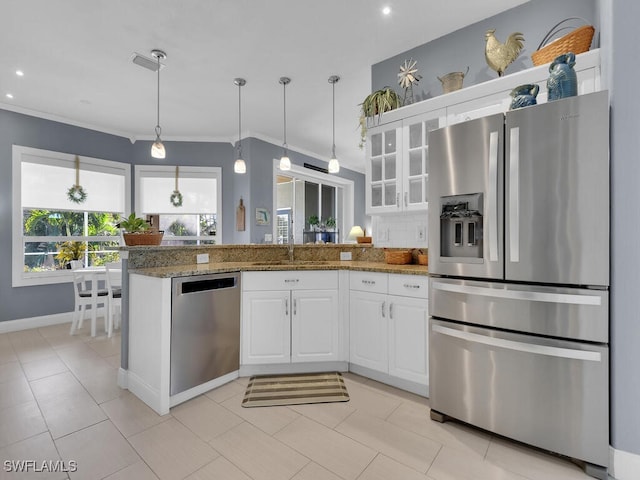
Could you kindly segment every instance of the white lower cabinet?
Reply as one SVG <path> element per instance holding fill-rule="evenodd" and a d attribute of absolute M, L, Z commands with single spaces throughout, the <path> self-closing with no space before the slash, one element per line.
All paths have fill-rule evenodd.
<path fill-rule="evenodd" d="M 290 291 L 243 291 L 242 306 L 242 354 L 241 363 L 248 364 L 285 363 L 290 361 L 291 346 L 290 345 L 291 337 L 289 311 Z"/>
<path fill-rule="evenodd" d="M 350 363 L 360 365 L 375 370 L 388 373 L 388 361 L 387 320 L 384 314 L 386 296 L 376 293 L 357 291 L 350 291 Z"/>
<path fill-rule="evenodd" d="M 338 294 L 337 290 L 297 291 L 291 291 L 292 302 L 291 311 L 291 362 L 331 361 L 338 360 L 339 354 L 338 350 L 340 321 L 338 306 Z"/>
<path fill-rule="evenodd" d="M 423 384 L 428 382 L 428 307 L 426 298 L 413 298 L 388 295 L 389 307 L 389 343 L 389 375 Z"/>
<path fill-rule="evenodd" d="M 424 386 L 428 385 L 428 291 L 427 277 L 418 276 L 359 272 L 351 272 L 350 291 L 350 363 L 396 378 Z"/>
<path fill-rule="evenodd" d="M 316 271 L 310 272 L 289 271 L 285 272 L 245 272 L 243 277 L 241 365 L 252 365 L 329 361 L 339 360 L 340 332 L 340 319 L 338 301 L 338 278 L 337 271 Z M 285 290 L 274 290 L 279 287 L 290 287 Z"/>

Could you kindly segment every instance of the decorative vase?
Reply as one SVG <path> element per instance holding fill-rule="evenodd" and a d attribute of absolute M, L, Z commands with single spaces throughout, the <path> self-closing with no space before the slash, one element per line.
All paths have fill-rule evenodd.
<path fill-rule="evenodd" d="M 514 88 L 509 95 L 513 98 L 510 105 L 510 110 L 538 104 L 537 103 L 536 97 L 539 91 L 539 86 L 536 84 L 525 84 Z"/>
<path fill-rule="evenodd" d="M 574 69 L 575 61 L 575 54 L 571 52 L 557 56 L 550 65 L 549 70 L 550 74 L 547 81 L 548 99 L 550 101 L 556 100 L 577 95 L 577 76 Z"/>

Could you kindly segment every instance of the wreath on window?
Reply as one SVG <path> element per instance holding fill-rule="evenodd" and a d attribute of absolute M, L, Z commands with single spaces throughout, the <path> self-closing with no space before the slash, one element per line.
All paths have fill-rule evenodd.
<path fill-rule="evenodd" d="M 80 170 L 80 163 L 79 158 L 76 154 L 75 159 L 75 166 L 76 180 L 74 185 L 67 190 L 67 198 L 72 202 L 79 204 L 84 202 L 87 198 L 87 194 L 83 188 L 80 184 L 79 180 Z"/>
<path fill-rule="evenodd" d="M 174 207 L 178 207 L 182 206 L 183 202 L 183 197 L 179 190 L 174 190 L 170 197 L 170 201 L 171 203 Z"/>
<path fill-rule="evenodd" d="M 75 203 L 79 204 L 84 202 L 87 198 L 87 194 L 81 185 L 76 184 L 69 188 L 67 192 L 67 196 L 69 200 Z"/>
<path fill-rule="evenodd" d="M 173 192 L 170 197 L 170 203 L 175 207 L 181 207 L 183 203 L 183 197 L 178 187 L 179 168 L 180 167 L 176 166 L 175 175 L 175 188 Z"/>

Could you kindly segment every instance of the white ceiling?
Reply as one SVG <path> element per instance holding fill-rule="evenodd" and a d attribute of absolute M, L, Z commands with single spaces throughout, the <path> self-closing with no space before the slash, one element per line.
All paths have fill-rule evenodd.
<path fill-rule="evenodd" d="M 161 123 L 164 140 L 236 141 L 238 133 L 238 100 L 234 77 L 244 77 L 248 84 L 242 89 L 243 136 L 255 136 L 281 145 L 283 135 L 283 97 L 279 77 L 288 75 L 293 80 L 287 88 L 287 142 L 290 148 L 328 161 L 331 150 L 331 86 L 327 80 L 331 74 L 342 76 L 336 87 L 336 151 L 342 165 L 362 172 L 364 168 L 364 154 L 359 148 L 358 105 L 371 90 L 370 65 L 522 3 L 525 0 L 89 0 L 2 0 L 0 20 L 0 108 L 34 114 L 136 139 L 153 139 L 156 120 L 156 74 L 130 62 L 134 51 L 149 57 L 153 48 L 167 52 L 166 67 L 161 70 Z M 391 5 L 392 13 L 388 16 L 381 15 L 382 6 Z M 15 76 L 16 69 L 24 70 L 24 77 Z"/>

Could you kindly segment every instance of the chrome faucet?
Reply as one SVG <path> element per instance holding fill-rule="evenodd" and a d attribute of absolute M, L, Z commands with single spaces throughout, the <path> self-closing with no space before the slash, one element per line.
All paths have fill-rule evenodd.
<path fill-rule="evenodd" d="M 288 248 L 289 261 L 292 262 L 293 262 L 294 258 L 294 239 L 292 234 L 289 239 Z"/>

